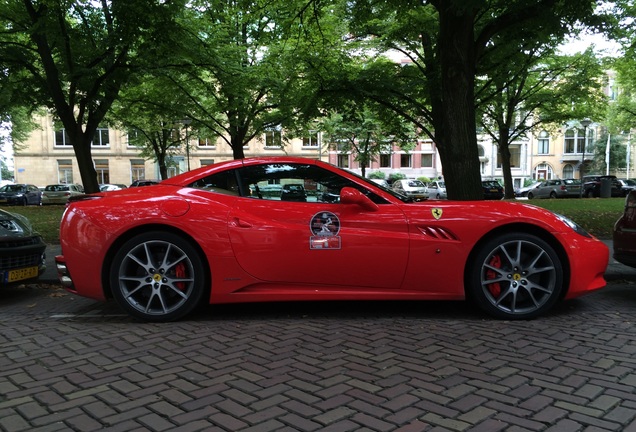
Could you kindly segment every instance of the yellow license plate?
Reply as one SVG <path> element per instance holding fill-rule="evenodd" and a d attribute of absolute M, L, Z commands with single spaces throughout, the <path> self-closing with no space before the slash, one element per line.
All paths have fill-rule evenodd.
<path fill-rule="evenodd" d="M 31 267 L 9 271 L 7 282 L 13 282 L 26 279 L 32 278 L 38 276 L 38 267 L 34 266 L 35 267 Z"/>

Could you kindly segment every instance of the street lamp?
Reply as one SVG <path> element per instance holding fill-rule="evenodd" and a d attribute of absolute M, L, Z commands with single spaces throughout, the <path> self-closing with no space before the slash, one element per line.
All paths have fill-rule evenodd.
<path fill-rule="evenodd" d="M 584 196 L 583 195 L 583 174 L 585 155 L 585 151 L 587 143 L 587 135 L 588 127 L 593 122 L 589 119 L 584 119 L 579 122 L 584 128 L 584 142 L 582 148 L 582 154 L 580 170 L 581 187 L 580 188 L 580 197 Z"/>

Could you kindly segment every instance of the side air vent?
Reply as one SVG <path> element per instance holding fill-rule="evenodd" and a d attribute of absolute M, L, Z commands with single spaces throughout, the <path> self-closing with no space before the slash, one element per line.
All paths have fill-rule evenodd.
<path fill-rule="evenodd" d="M 419 231 L 425 236 L 430 238 L 430 239 L 454 241 L 458 240 L 456 236 L 450 231 L 443 227 L 435 226 L 418 226 Z"/>

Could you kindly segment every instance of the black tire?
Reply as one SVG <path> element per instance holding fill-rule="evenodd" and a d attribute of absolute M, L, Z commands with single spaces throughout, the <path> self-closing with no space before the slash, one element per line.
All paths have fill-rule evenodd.
<path fill-rule="evenodd" d="M 552 199 L 556 199 L 557 197 L 556 191 L 555 193 L 554 191 L 550 193 L 550 198 Z"/>
<path fill-rule="evenodd" d="M 535 235 L 524 233 L 509 233 L 494 238 L 481 245 L 473 257 L 467 278 L 467 296 L 481 309 L 493 317 L 510 320 L 532 319 L 545 313 L 562 297 L 563 288 L 563 266 L 557 253 L 548 243 Z"/>
<path fill-rule="evenodd" d="M 528 192 L 527 197 L 529 199 L 533 199 L 534 197 L 533 193 L 532 192 Z"/>
<path fill-rule="evenodd" d="M 206 276 L 205 267 L 198 251 L 185 239 L 175 234 L 158 231 L 137 235 L 122 245 L 114 257 L 110 271 L 110 286 L 114 297 L 118 304 L 131 315 L 144 321 L 157 322 L 166 322 L 180 319 L 192 311 L 201 301 L 206 289 Z"/>

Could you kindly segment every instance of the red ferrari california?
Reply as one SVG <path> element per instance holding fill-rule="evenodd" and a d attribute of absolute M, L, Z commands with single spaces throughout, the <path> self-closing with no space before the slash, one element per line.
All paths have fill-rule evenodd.
<path fill-rule="evenodd" d="M 468 300 L 489 315 L 504 319 L 529 319 L 545 313 L 559 300 L 577 297 L 605 286 L 603 275 L 609 258 L 609 249 L 570 220 L 529 204 L 485 201 L 417 201 L 331 165 L 315 160 L 287 157 L 234 160 L 194 170 L 149 187 L 99 193 L 76 198 L 68 206 L 62 219 L 60 232 L 62 255 L 55 257 L 61 283 L 72 293 L 99 300 L 112 298 L 133 317 L 148 321 L 168 321 L 182 318 L 202 302 L 213 303 L 320 300 Z"/>

